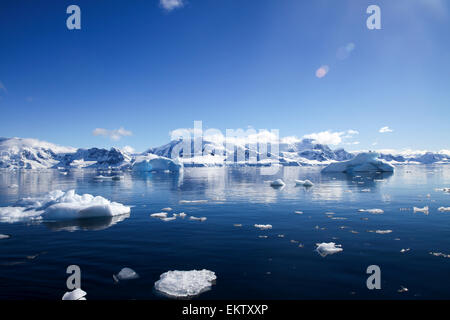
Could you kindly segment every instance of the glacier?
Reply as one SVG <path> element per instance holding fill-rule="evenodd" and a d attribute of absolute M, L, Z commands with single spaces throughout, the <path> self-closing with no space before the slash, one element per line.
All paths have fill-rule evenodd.
<path fill-rule="evenodd" d="M 394 167 L 390 164 L 382 160 L 378 159 L 379 154 L 375 152 L 366 152 L 358 154 L 354 159 L 339 162 L 331 163 L 321 171 L 324 173 L 331 172 L 341 172 L 350 174 L 358 172 L 394 172 Z"/>

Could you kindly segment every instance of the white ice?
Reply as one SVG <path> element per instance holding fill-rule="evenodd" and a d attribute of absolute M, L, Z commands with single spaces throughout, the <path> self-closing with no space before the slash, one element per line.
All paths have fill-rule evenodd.
<path fill-rule="evenodd" d="M 0 240 L 7 239 L 8 239 L 12 236 L 5 234 L 0 234 Z"/>
<path fill-rule="evenodd" d="M 350 173 L 363 172 L 375 172 L 379 171 L 384 172 L 394 172 L 394 167 L 390 164 L 377 158 L 379 155 L 375 152 L 368 152 L 364 153 L 360 153 L 354 159 L 338 162 L 332 163 L 322 170 L 322 172 L 342 172 L 352 174 Z"/>
<path fill-rule="evenodd" d="M 189 219 L 191 220 L 202 221 L 202 222 L 207 220 L 207 218 L 205 217 L 199 217 L 191 216 Z"/>
<path fill-rule="evenodd" d="M 255 224 L 254 227 L 259 229 L 262 230 L 272 229 L 272 225 L 268 224 L 265 225 L 261 224 Z"/>
<path fill-rule="evenodd" d="M 297 185 L 301 185 L 306 187 L 310 187 L 314 185 L 310 180 L 306 179 L 307 180 L 295 180 L 296 184 Z"/>
<path fill-rule="evenodd" d="M 324 243 L 317 243 L 316 246 L 317 246 L 316 251 L 323 257 L 343 251 L 342 245 L 337 245 L 333 242 L 328 243 L 322 242 Z"/>
<path fill-rule="evenodd" d="M 429 212 L 429 208 L 430 207 L 426 206 L 422 208 L 414 207 L 413 206 L 413 211 L 414 213 L 419 212 L 423 212 L 421 213 L 428 214 Z"/>
<path fill-rule="evenodd" d="M 443 212 L 450 212 L 450 207 L 440 207 L 439 206 L 438 211 Z"/>
<path fill-rule="evenodd" d="M 133 269 L 126 267 L 124 268 L 122 268 L 120 272 L 118 274 L 114 275 L 113 274 L 113 278 L 116 282 L 126 280 L 130 280 L 139 278 L 139 276 Z"/>
<path fill-rule="evenodd" d="M 67 292 L 63 295 L 62 300 L 86 300 L 85 296 L 87 293 L 81 289 L 79 288 L 77 288 L 72 291 L 68 292 Z"/>
<path fill-rule="evenodd" d="M 381 214 L 385 212 L 381 209 L 360 209 L 357 211 L 361 212 L 365 212 L 373 214 Z"/>
<path fill-rule="evenodd" d="M 159 218 L 164 219 L 162 218 L 167 218 L 167 212 L 158 212 L 160 213 L 156 213 L 150 214 L 150 216 L 155 218 Z"/>
<path fill-rule="evenodd" d="M 25 198 L 18 202 L 15 206 L 9 207 L 4 207 L 0 208 L 0 221 L 7 222 L 15 222 L 28 219 L 42 219 L 51 220 L 74 219 L 80 219 L 98 217 L 111 217 L 130 213 L 130 207 L 124 205 L 120 203 L 110 201 L 100 196 L 94 196 L 89 194 L 77 195 L 73 189 L 66 192 L 55 190 L 41 197 L 33 198 Z"/>
<path fill-rule="evenodd" d="M 171 159 L 159 156 L 152 154 L 145 155 L 137 156 L 131 166 L 133 171 L 142 171 L 146 172 L 155 171 L 159 171 L 163 172 L 167 170 L 171 172 L 179 172 L 183 170 L 183 165 L 176 160 Z"/>
<path fill-rule="evenodd" d="M 204 269 L 203 270 L 177 271 L 179 270 L 164 272 L 166 273 L 161 274 L 160 278 L 155 284 L 155 289 L 171 297 L 189 297 L 196 296 L 210 289 L 217 277 L 214 272 Z"/>

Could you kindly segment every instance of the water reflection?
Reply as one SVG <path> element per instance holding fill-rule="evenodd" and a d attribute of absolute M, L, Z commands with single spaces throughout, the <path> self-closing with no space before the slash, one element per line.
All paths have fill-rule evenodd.
<path fill-rule="evenodd" d="M 89 231 L 94 231 L 103 230 L 108 228 L 130 217 L 130 214 L 126 214 L 117 216 L 109 217 L 103 217 L 87 219 L 79 219 L 59 221 L 44 221 L 43 224 L 51 230 L 54 231 L 64 231 L 73 232 L 78 230 Z"/>

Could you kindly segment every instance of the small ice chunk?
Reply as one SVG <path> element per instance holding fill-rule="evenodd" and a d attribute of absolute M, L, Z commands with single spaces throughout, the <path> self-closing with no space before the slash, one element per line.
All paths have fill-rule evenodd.
<path fill-rule="evenodd" d="M 18 185 L 16 184 L 11 184 L 13 185 L 10 185 L 7 187 L 13 189 L 18 188 Z"/>
<path fill-rule="evenodd" d="M 367 189 L 362 189 L 361 192 L 371 192 L 371 189 L 369 188 L 365 188 Z"/>
<path fill-rule="evenodd" d="M 426 206 L 422 208 L 414 207 L 413 206 L 413 211 L 414 213 L 419 212 L 423 212 L 421 213 L 428 214 L 429 212 L 429 208 L 430 207 Z"/>
<path fill-rule="evenodd" d="M 163 211 L 169 212 L 173 210 L 172 208 L 168 207 L 164 208 L 160 210 Z"/>
<path fill-rule="evenodd" d="M 322 242 L 324 243 L 317 243 L 316 246 L 317 246 L 316 251 L 323 257 L 343 251 L 342 245 L 337 245 L 333 242 L 328 243 Z"/>
<path fill-rule="evenodd" d="M 307 187 L 312 187 L 314 185 L 310 180 L 306 179 L 307 180 L 295 180 L 296 184 L 297 185 L 301 185 Z"/>
<path fill-rule="evenodd" d="M 114 275 L 113 276 L 114 281 L 117 282 L 125 280 L 130 280 L 139 278 L 139 276 L 133 269 L 126 267 L 124 268 L 122 268 L 120 272 L 118 274 Z"/>
<path fill-rule="evenodd" d="M 357 211 L 361 212 L 365 212 L 373 214 L 381 214 L 385 212 L 381 209 L 360 209 Z"/>
<path fill-rule="evenodd" d="M 403 253 L 411 250 L 409 249 L 411 248 L 406 248 L 408 249 L 401 249 L 400 252 Z"/>
<path fill-rule="evenodd" d="M 235 224 L 232 226 L 237 227 L 242 227 L 242 224 Z"/>
<path fill-rule="evenodd" d="M 265 225 L 261 224 L 254 224 L 254 227 L 259 229 L 261 230 L 265 230 L 272 229 L 272 225 L 268 224 Z"/>
<path fill-rule="evenodd" d="M 182 217 L 180 218 L 185 218 L 186 216 L 187 215 L 183 212 L 179 213 L 178 216 Z"/>
<path fill-rule="evenodd" d="M 72 291 L 68 292 L 67 292 L 63 295 L 62 300 L 86 300 L 85 296 L 87 293 L 81 289 L 79 288 L 77 288 Z"/>
<path fill-rule="evenodd" d="M 391 230 L 377 230 L 373 231 L 369 231 L 369 232 L 373 232 L 379 234 L 388 234 L 394 232 Z"/>
<path fill-rule="evenodd" d="M 171 216 L 173 217 L 168 217 L 160 219 L 163 221 L 167 221 L 165 222 L 176 220 L 176 215 Z"/>
<path fill-rule="evenodd" d="M 450 212 L 450 207 L 440 207 L 439 206 L 438 211 L 443 212 Z"/>
<path fill-rule="evenodd" d="M 408 292 L 408 288 L 407 288 L 403 286 L 401 286 L 401 288 L 397 291 L 400 293 Z"/>
<path fill-rule="evenodd" d="M 258 238 L 268 238 L 268 236 L 266 235 L 259 235 Z"/>
<path fill-rule="evenodd" d="M 299 215 L 303 214 L 303 211 L 295 211 L 295 214 L 301 214 Z"/>
<path fill-rule="evenodd" d="M 283 180 L 282 179 L 278 179 L 273 181 L 269 184 L 273 187 L 280 187 L 285 186 L 285 184 Z"/>
<path fill-rule="evenodd" d="M 214 282 L 217 278 L 214 272 L 204 269 L 202 270 L 180 271 L 176 270 L 166 272 L 161 275 L 159 280 L 155 282 L 155 289 L 171 297 L 189 297 L 196 296 L 206 291 L 210 290 Z"/>
<path fill-rule="evenodd" d="M 205 217 L 200 217 L 190 216 L 189 220 L 190 219 L 191 220 L 200 221 L 202 222 L 207 220 L 207 218 Z"/>
<path fill-rule="evenodd" d="M 179 203 L 182 204 L 193 204 L 202 203 L 206 203 L 209 201 L 207 200 L 180 200 Z"/>
<path fill-rule="evenodd" d="M 167 212 L 158 212 L 160 213 L 156 213 L 150 214 L 151 217 L 163 219 L 163 218 L 167 218 Z"/>
<path fill-rule="evenodd" d="M 11 235 L 5 234 L 0 234 L 0 240 L 8 239 L 11 238 Z"/>
<path fill-rule="evenodd" d="M 446 254 L 439 252 L 429 252 L 429 254 L 436 256 L 438 256 L 446 258 L 450 258 L 450 254 Z"/>

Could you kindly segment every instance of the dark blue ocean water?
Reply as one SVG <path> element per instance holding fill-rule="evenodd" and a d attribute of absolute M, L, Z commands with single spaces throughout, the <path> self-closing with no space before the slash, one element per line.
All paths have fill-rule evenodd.
<path fill-rule="evenodd" d="M 57 171 L 0 173 L 0 206 L 10 206 L 23 197 L 38 196 L 57 189 L 100 195 L 114 201 L 133 206 L 129 217 L 120 221 L 107 219 L 58 223 L 34 222 L 0 223 L 0 233 L 13 235 L 10 239 L 0 240 L 0 299 L 60 299 L 66 290 L 66 266 L 75 264 L 81 267 L 81 286 L 89 299 L 167 299 L 152 289 L 161 274 L 169 270 L 209 269 L 216 273 L 217 281 L 211 290 L 200 295 L 199 299 L 450 299 L 450 259 L 432 255 L 428 252 L 450 253 L 450 213 L 438 212 L 438 206 L 450 207 L 450 194 L 436 189 L 450 186 L 450 166 L 412 166 L 398 167 L 393 175 L 373 176 L 322 175 L 317 168 L 284 167 L 277 176 L 261 176 L 258 168 L 187 168 L 183 175 L 126 173 L 122 181 L 98 181 L 93 178 L 97 172 L 75 171 L 63 176 Z M 182 219 L 166 222 L 148 216 L 152 213 L 160 212 L 163 207 L 172 207 L 174 211 L 207 218 L 204 222 Z M 381 266 L 382 289 L 369 291 L 366 286 L 366 268 L 373 264 Z M 343 252 L 322 257 L 315 251 L 315 243 L 334 242 L 343 246 Z M 131 267 L 140 275 L 139 279 L 115 284 L 112 275 L 124 267 Z M 293 179 L 311 179 L 315 184 L 312 188 L 296 187 Z M 282 189 L 271 188 L 268 181 L 280 177 L 288 184 Z M 385 213 L 377 215 L 357 211 L 362 209 L 381 208 Z M 422 207 L 429 206 L 429 214 L 412 212 L 413 206 Z M 253 224 L 271 224 L 274 228 L 263 231 L 256 229 Z M 209 200 L 200 204 L 180 204 L 180 200 Z M 367 231 L 392 229 L 390 234 L 379 234 Z M 334 212 L 334 216 L 345 220 L 331 219 L 325 212 Z M 401 286 L 408 288 L 408 292 L 398 293 Z M 8 188 L 12 184 L 17 184 L 19 188 Z M 293 213 L 298 210 L 303 211 L 301 215 Z M 410 251 L 400 253 L 408 247 Z"/>

